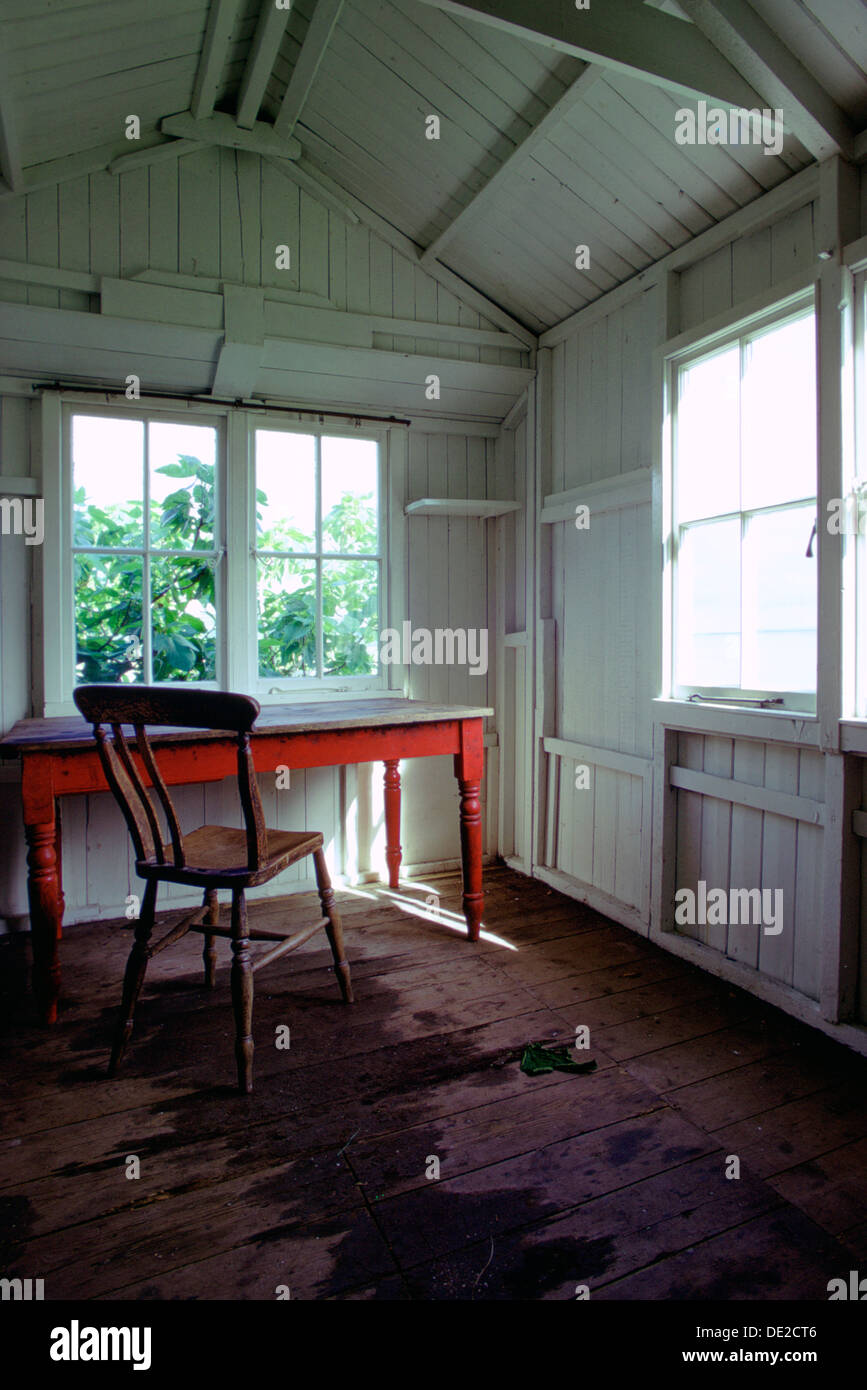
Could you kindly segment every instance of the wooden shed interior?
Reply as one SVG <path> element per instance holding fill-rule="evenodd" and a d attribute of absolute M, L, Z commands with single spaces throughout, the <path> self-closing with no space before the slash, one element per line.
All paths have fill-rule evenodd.
<path fill-rule="evenodd" d="M 0 918 L 5 1009 L 0 1275 L 44 1277 L 48 1298 L 292 1298 L 524 1299 L 801 1298 L 816 1300 L 867 1251 L 867 33 L 863 0 L 148 0 L 3 0 L 0 40 Z M 104 1077 L 123 973 L 144 890 L 117 801 L 68 748 L 76 686 L 93 683 L 244 692 L 279 732 L 253 747 L 266 825 L 323 835 L 357 999 L 343 1010 L 322 937 L 256 978 L 257 1089 L 234 1094 L 228 946 L 220 948 L 216 992 L 203 991 L 193 936 L 152 965 L 123 1070 Z M 242 825 L 237 775 L 196 744 L 171 788 L 182 828 Z M 318 911 L 313 857 L 299 854 L 284 873 L 249 888 L 250 923 L 272 930 Z M 60 1009 L 50 1027 L 29 979 L 31 915 L 62 904 Z M 547 1040 L 597 1064 L 588 1073 L 520 1073 L 521 1047 Z M 199 907 L 202 886 L 179 877 L 160 886 L 161 926 Z M 465 940 L 477 897 L 471 862 L 480 847 L 486 897 L 478 943 Z M 428 721 L 388 744 L 389 707 Z M 130 1155 L 142 1160 L 133 1200 L 118 1177 Z M 471 742 L 479 734 L 484 763 L 478 814 Z"/>

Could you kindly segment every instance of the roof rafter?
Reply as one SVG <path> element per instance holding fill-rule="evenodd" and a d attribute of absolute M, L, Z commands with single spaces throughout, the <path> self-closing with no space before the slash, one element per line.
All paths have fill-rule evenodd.
<path fill-rule="evenodd" d="M 240 0 L 211 0 L 203 46 L 196 75 L 190 110 L 196 119 L 202 119 L 212 113 L 231 37 L 240 7 Z"/>
<path fill-rule="evenodd" d="M 276 134 L 273 126 L 269 122 L 256 121 L 250 129 L 240 128 L 228 114 L 218 112 L 197 122 L 189 111 L 166 117 L 160 123 L 161 133 L 178 137 L 184 141 L 195 141 L 201 144 L 217 145 L 285 159 L 297 159 L 301 152 L 301 146 L 295 138 L 284 139 Z"/>
<path fill-rule="evenodd" d="M 297 162 L 271 156 L 265 156 L 266 161 L 291 181 L 301 188 L 350 225 L 358 225 L 360 220 L 357 214 L 305 169 L 300 168 Z"/>
<path fill-rule="evenodd" d="M 184 154 L 195 152 L 201 148 L 202 141 L 174 138 L 132 153 L 122 155 L 108 163 L 108 173 L 113 174 L 120 174 L 142 167 L 147 167 L 180 158 Z"/>
<path fill-rule="evenodd" d="M 296 167 L 310 177 L 311 183 L 321 185 L 338 204 L 356 214 L 360 222 L 397 250 L 410 261 L 421 266 L 422 250 L 414 241 L 333 180 L 303 153 Z M 506 311 L 468 281 L 438 262 L 422 267 L 429 276 L 442 284 L 487 319 L 513 335 L 530 350 L 536 350 L 537 334 Z M 318 143 L 314 135 L 313 142 Z"/>
<path fill-rule="evenodd" d="M 344 0 L 317 0 L 316 4 L 301 51 L 291 75 L 275 124 L 275 129 L 280 135 L 291 136 L 300 117 L 344 4 Z"/>
<path fill-rule="evenodd" d="M 242 80 L 238 101 L 236 120 L 238 126 L 248 129 L 253 128 L 266 90 L 267 84 L 281 45 L 290 10 L 278 7 L 274 0 L 263 0 L 257 24 Z"/>
<path fill-rule="evenodd" d="M 9 81 L 5 63 L 0 57 L 0 170 L 10 190 L 14 192 L 19 191 L 23 180 L 20 153 L 11 107 L 11 85 Z"/>
<path fill-rule="evenodd" d="M 783 125 L 820 161 L 835 154 L 851 156 L 855 133 L 846 115 L 827 92 L 755 10 L 743 0 L 678 0 L 682 7 L 717 49 L 737 67 L 763 97 L 784 113 Z"/>
<path fill-rule="evenodd" d="M 640 0 L 608 0 L 583 11 L 565 3 L 541 4 L 536 0 L 420 0 L 463 19 L 491 25 L 516 36 L 671 89 L 689 98 L 707 97 L 738 107 L 754 105 L 756 93 L 749 83 L 696 26 L 644 5 Z"/>
<path fill-rule="evenodd" d="M 590 89 L 603 75 L 603 69 L 589 64 L 506 159 L 500 167 L 455 218 L 426 249 L 421 262 L 426 265 L 439 258 L 447 245 L 488 206 L 505 181 L 562 122 L 568 113 L 585 98 Z"/>
<path fill-rule="evenodd" d="M 0 199 L 22 196 L 46 187 L 51 187 L 94 173 L 104 171 L 109 163 L 119 155 L 118 142 L 116 141 L 70 155 L 24 167 L 21 185 L 14 191 L 8 187 L 0 188 Z"/>

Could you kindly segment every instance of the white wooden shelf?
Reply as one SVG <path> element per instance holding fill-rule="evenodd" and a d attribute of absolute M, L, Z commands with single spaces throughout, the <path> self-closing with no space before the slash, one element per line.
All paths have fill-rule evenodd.
<path fill-rule="evenodd" d="M 490 499 L 445 499 L 423 498 L 407 504 L 404 511 L 407 516 L 448 516 L 473 517 L 485 519 L 501 516 L 520 509 L 521 504 L 514 501 Z"/>
<path fill-rule="evenodd" d="M 628 507 L 650 503 L 652 499 L 652 476 L 650 467 L 642 467 L 637 470 L 581 485 L 560 493 L 544 497 L 540 520 L 544 524 L 574 519 L 576 505 L 582 504 L 588 506 L 592 515 Z"/>

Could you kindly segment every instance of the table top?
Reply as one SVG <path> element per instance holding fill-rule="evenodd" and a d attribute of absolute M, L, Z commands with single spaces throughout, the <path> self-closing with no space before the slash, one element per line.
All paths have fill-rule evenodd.
<path fill-rule="evenodd" d="M 454 706 L 402 698 L 352 699 L 264 705 L 251 734 L 318 733 L 342 729 L 369 728 L 438 721 L 483 718 L 494 714 L 494 710 L 486 707 Z M 79 746 L 94 743 L 91 727 L 81 715 L 19 720 L 0 742 L 0 757 L 11 758 L 23 752 L 68 752 Z M 160 726 L 152 734 L 152 742 L 196 742 L 227 737 L 225 732 Z"/>

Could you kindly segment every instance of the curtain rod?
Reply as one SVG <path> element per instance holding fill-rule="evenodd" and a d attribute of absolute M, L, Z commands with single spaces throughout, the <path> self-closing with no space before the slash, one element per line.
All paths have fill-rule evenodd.
<path fill-rule="evenodd" d="M 238 408 L 282 413 L 301 414 L 384 424 L 411 426 L 412 420 L 393 416 L 382 417 L 347 411 L 324 410 L 308 406 L 282 405 L 268 405 L 267 399 L 260 401 L 249 401 L 239 398 L 234 400 L 204 395 L 155 390 L 143 391 L 140 400 L 159 399 L 190 402 L 216 406 L 234 406 Z M 122 386 L 113 391 L 112 387 L 83 385 L 71 382 L 56 381 L 33 386 L 37 390 L 52 390 L 76 392 L 83 394 L 111 395 L 123 391 Z"/>

